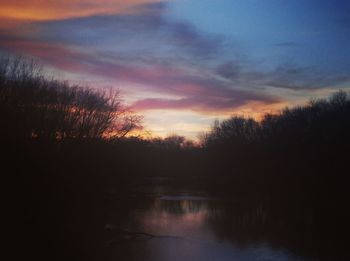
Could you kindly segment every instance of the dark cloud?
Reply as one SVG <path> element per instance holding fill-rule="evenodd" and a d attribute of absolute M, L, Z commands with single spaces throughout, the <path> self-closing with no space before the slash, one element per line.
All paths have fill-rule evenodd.
<path fill-rule="evenodd" d="M 182 47 L 190 51 L 192 56 L 196 56 L 198 58 L 211 58 L 215 55 L 217 55 L 221 49 L 223 43 L 223 39 L 221 37 L 208 35 L 203 36 L 197 31 L 196 31 L 194 27 L 188 24 L 184 23 L 172 23 L 168 24 L 169 29 L 170 29 L 172 41 L 177 45 Z"/>
<path fill-rule="evenodd" d="M 242 68 L 239 62 L 228 62 L 217 67 L 216 72 L 219 75 L 239 85 L 256 86 L 271 86 L 285 89 L 302 90 L 313 90 L 333 87 L 350 81 L 350 75 L 345 73 L 335 72 L 325 72 L 314 66 L 300 66 L 293 64 L 284 64 L 271 71 L 267 72 L 243 69 Z"/>
<path fill-rule="evenodd" d="M 168 4 L 164 2 L 158 1 L 160 2 L 154 2 L 141 4 L 135 5 L 130 9 L 141 13 L 154 13 L 158 14 L 162 12 L 167 9 Z"/>
<path fill-rule="evenodd" d="M 217 54 L 222 44 L 222 40 L 219 36 L 205 35 L 201 34 L 189 23 L 170 21 L 163 16 L 163 12 L 166 8 L 165 2 L 156 2 L 158 3 L 145 4 L 132 7 L 140 11 L 136 13 L 75 18 L 63 20 L 33 23 L 32 27 L 36 28 L 39 32 L 33 37 L 37 40 L 56 43 L 71 44 L 88 47 L 97 47 L 102 46 L 106 48 L 113 46 L 114 52 L 127 53 L 133 56 L 137 53 L 142 53 L 143 56 L 148 55 L 159 56 L 186 57 L 189 59 L 202 60 Z"/>
<path fill-rule="evenodd" d="M 339 73 L 334 73 L 324 72 L 315 67 L 310 66 L 306 67 L 291 65 L 287 65 L 280 66 L 274 71 L 264 75 L 262 81 L 264 84 L 276 87 L 283 88 L 292 89 L 297 90 L 320 89 L 328 87 L 334 87 L 337 85 L 350 81 L 350 75 L 343 74 Z"/>
<path fill-rule="evenodd" d="M 216 68 L 216 73 L 221 76 L 228 79 L 232 80 L 236 80 L 241 77 L 242 71 L 241 67 L 239 63 L 240 62 L 235 62 L 231 61 L 220 65 Z"/>

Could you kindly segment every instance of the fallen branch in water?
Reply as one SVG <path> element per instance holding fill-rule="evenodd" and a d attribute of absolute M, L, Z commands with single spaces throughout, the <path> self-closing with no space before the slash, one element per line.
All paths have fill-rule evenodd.
<path fill-rule="evenodd" d="M 119 241 L 123 241 L 126 239 L 136 239 L 142 236 L 150 238 L 160 238 L 179 239 L 183 239 L 183 237 L 170 235 L 156 235 L 145 232 L 135 231 L 131 231 L 123 229 L 111 224 L 107 224 L 105 227 L 106 230 L 113 231 L 114 234 L 118 234 L 121 238 L 122 237 Z M 118 241 L 115 237 L 108 243 L 108 247 L 109 246 L 112 244 L 117 242 Z"/>

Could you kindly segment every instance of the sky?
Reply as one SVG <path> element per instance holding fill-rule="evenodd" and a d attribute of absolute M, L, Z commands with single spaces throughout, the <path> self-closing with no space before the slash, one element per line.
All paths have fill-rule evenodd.
<path fill-rule="evenodd" d="M 273 113 L 285 107 L 305 104 L 309 99 L 325 97 L 339 89 L 350 90 L 350 1 L 344 0 L 130 0 L 0 0 L 0 55 L 17 55 L 34 58 L 46 68 L 46 72 L 56 78 L 77 84 L 103 90 L 108 89 L 119 90 L 124 100 L 132 110 L 144 116 L 144 128 L 154 135 L 164 136 L 176 133 L 191 138 L 196 138 L 198 134 L 209 129 L 215 119 L 224 119 L 232 115 L 240 115 L 258 118 L 267 113 Z"/>

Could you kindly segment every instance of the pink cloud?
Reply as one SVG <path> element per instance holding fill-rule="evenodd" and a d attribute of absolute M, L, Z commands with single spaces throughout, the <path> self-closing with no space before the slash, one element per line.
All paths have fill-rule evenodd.
<path fill-rule="evenodd" d="M 22 54 L 29 54 L 38 58 L 45 63 L 65 71 L 82 75 L 88 75 L 97 76 L 108 79 L 136 83 L 144 87 L 144 91 L 151 91 L 183 98 L 177 99 L 144 99 L 135 102 L 132 106 L 135 110 L 168 109 L 188 109 L 204 113 L 212 111 L 228 111 L 253 101 L 265 104 L 271 104 L 280 101 L 272 96 L 265 96 L 259 93 L 232 88 L 226 84 L 213 78 L 205 77 L 194 75 L 175 65 L 163 65 L 143 66 L 131 64 L 122 64 L 109 61 L 91 52 L 81 49 L 77 49 L 70 46 L 26 40 L 9 40 L 7 41 L 0 41 L 0 46 L 12 52 Z"/>

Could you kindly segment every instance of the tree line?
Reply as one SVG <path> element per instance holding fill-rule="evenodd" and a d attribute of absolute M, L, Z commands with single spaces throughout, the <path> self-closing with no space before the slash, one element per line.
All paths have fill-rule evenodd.
<path fill-rule="evenodd" d="M 139 166 L 146 166 L 143 175 L 152 175 L 159 172 L 187 175 L 186 170 L 191 170 L 191 175 L 212 175 L 217 172 L 230 175 L 237 175 L 242 172 L 271 171 L 275 169 L 292 171 L 309 169 L 311 171 L 345 167 L 344 163 L 350 145 L 350 96 L 345 92 L 340 90 L 327 99 L 315 99 L 302 106 L 287 108 L 275 114 L 266 114 L 260 121 L 250 118 L 235 116 L 221 122 L 215 121 L 210 131 L 201 135 L 199 145 L 179 135 L 174 135 L 164 138 L 153 138 L 147 139 L 129 134 L 136 130 L 142 130 L 142 116 L 133 113 L 124 105 L 118 92 L 96 90 L 75 85 L 49 78 L 43 73 L 43 69 L 32 60 L 20 58 L 4 58 L 0 58 L 0 114 L 2 121 L 0 137 L 3 143 L 28 144 L 40 143 L 46 149 L 75 151 L 83 157 L 91 158 L 92 162 L 104 161 L 109 158 L 111 162 L 100 165 L 114 164 L 119 169 L 130 161 L 140 162 Z M 68 153 L 57 152 L 62 158 L 67 157 Z M 83 146 L 91 146 L 91 149 L 83 148 Z"/>
<path fill-rule="evenodd" d="M 202 136 L 202 143 L 204 147 L 228 146 L 233 147 L 238 147 L 253 144 L 275 145 L 277 144 L 285 146 L 290 145 L 321 144 L 335 144 L 340 145 L 349 144 L 350 139 L 349 135 L 350 125 L 350 97 L 345 91 L 338 91 L 327 99 L 322 99 L 310 100 L 307 105 L 291 108 L 287 108 L 276 114 L 268 114 L 264 115 L 261 121 L 257 121 L 252 118 L 247 118 L 239 116 L 234 116 L 221 122 L 216 121 L 210 131 Z"/>

